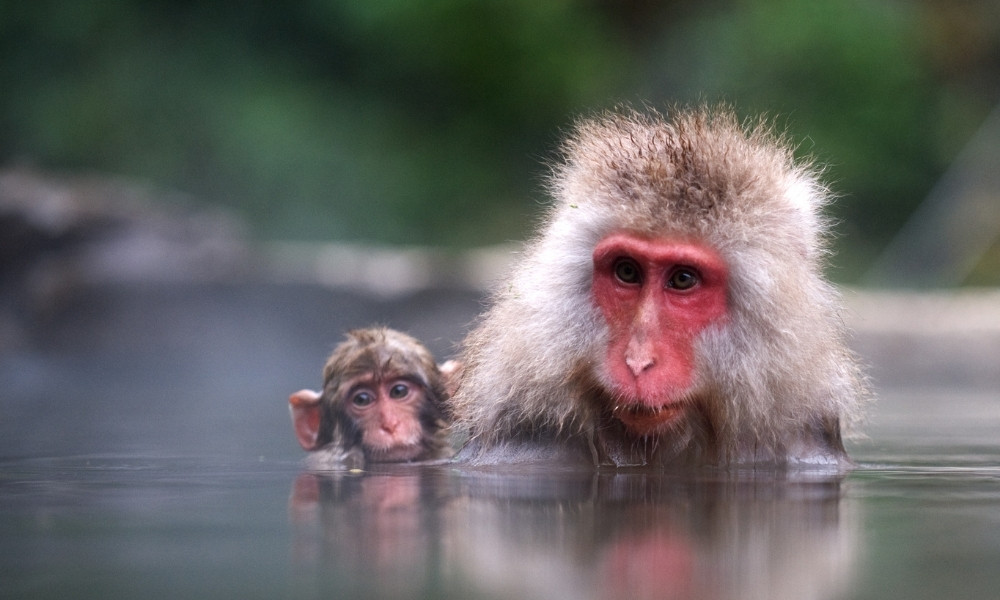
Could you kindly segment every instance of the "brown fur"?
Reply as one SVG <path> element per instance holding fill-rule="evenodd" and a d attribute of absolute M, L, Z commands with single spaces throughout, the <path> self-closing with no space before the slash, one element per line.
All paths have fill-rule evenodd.
<path fill-rule="evenodd" d="M 537 237 L 528 244 L 508 283 L 498 289 L 491 307 L 464 343 L 464 376 L 452 402 L 460 426 L 466 428 L 474 441 L 461 455 L 478 462 L 504 462 L 503 452 L 493 452 L 527 438 L 540 445 L 581 446 L 600 463 L 628 464 L 692 462 L 717 464 L 806 462 L 841 463 L 847 460 L 840 439 L 840 423 L 854 424 L 868 395 L 864 376 L 846 345 L 837 294 L 821 274 L 828 225 L 821 212 L 830 196 L 809 164 L 797 164 L 787 143 L 763 123 L 744 128 L 727 109 L 682 111 L 667 119 L 655 112 L 641 113 L 626 109 L 581 122 L 564 145 L 562 161 L 554 167 L 550 187 L 555 200 Z M 614 405 L 603 360 L 609 333 L 590 296 L 593 247 L 612 231 L 697 241 L 716 249 L 730 269 L 728 323 L 703 331 L 697 345 L 697 380 L 690 393 L 698 411 L 671 434 L 633 440 L 610 415 Z"/>

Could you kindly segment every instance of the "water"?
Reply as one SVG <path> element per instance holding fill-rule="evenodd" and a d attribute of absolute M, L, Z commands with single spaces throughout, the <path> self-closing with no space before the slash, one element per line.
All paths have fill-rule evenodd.
<path fill-rule="evenodd" d="M 15 598 L 301 597 L 309 598 L 988 598 L 1000 595 L 1000 400 L 991 385 L 931 386 L 916 382 L 883 388 L 865 439 L 850 446 L 859 466 L 843 478 L 757 473 L 607 471 L 467 470 L 451 466 L 386 465 L 363 472 L 316 476 L 302 471 L 284 403 L 289 392 L 314 383 L 323 356 L 345 327 L 379 320 L 417 333 L 444 355 L 478 307 L 473 298 L 457 303 L 340 299 L 296 292 L 293 304 L 281 294 L 214 289 L 155 301 L 161 294 L 123 292 L 110 301 L 94 299 L 68 323 L 57 322 L 37 348 L 3 358 L 0 369 L 0 596 Z M 332 316 L 317 327 L 308 308 L 316 303 Z M 163 334 L 166 310 L 177 314 Z M 342 303 L 362 309 L 329 310 Z"/>
<path fill-rule="evenodd" d="M 698 473 L 463 471 L 450 466 L 386 466 L 369 472 L 316 475 L 301 472 L 296 461 L 178 457 L 72 456 L 3 460 L 0 487 L 0 562 L 4 596 L 43 598 L 223 597 L 562 598 L 995 598 L 1000 580 L 1000 469 L 995 464 L 996 448 L 966 447 L 931 461 L 865 463 L 842 481 L 788 478 L 765 472 L 735 477 Z"/>

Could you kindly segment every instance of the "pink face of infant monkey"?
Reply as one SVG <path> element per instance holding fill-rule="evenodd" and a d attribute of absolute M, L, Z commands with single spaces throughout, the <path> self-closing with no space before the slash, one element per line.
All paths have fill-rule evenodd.
<path fill-rule="evenodd" d="M 323 373 L 324 384 L 322 393 L 303 389 L 289 397 L 293 427 L 300 445 L 309 452 L 353 458 L 354 463 L 363 453 L 363 462 L 394 462 L 428 460 L 450 456 L 443 403 L 447 397 L 444 375 L 427 349 L 412 337 L 386 327 L 352 330 L 327 360 Z"/>

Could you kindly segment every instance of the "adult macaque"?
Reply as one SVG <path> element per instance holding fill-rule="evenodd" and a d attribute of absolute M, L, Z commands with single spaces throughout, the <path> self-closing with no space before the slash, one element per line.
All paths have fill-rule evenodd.
<path fill-rule="evenodd" d="M 447 395 L 445 377 L 428 350 L 414 338 L 386 327 L 351 330 L 326 362 L 323 372 L 323 391 L 302 390 L 291 395 L 289 401 L 293 427 L 300 445 L 310 453 L 306 463 L 313 468 L 359 468 L 368 462 L 397 462 L 432 460 L 451 456 L 451 450 L 447 437 L 444 405 Z"/>
<path fill-rule="evenodd" d="M 549 186 L 556 199 L 537 238 L 528 245 L 508 284 L 498 288 L 492 306 L 464 344 L 462 379 L 451 402 L 461 426 L 472 436 L 458 458 L 476 464 L 547 460 L 580 460 L 600 465 L 683 464 L 847 464 L 840 423 L 854 421 L 868 393 L 865 380 L 847 347 L 836 293 L 820 274 L 827 224 L 820 211 L 830 196 L 809 165 L 795 164 L 791 149 L 763 123 L 745 129 L 729 110 L 680 112 L 668 120 L 658 114 L 624 111 L 581 122 L 567 141 Z"/>

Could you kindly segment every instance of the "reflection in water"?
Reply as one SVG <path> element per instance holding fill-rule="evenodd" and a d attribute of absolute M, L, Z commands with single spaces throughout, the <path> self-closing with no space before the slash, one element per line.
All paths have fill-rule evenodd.
<path fill-rule="evenodd" d="M 751 475 L 562 472 L 556 473 L 462 472 L 447 466 L 394 466 L 367 473 L 301 474 L 293 487 L 289 506 L 294 527 L 294 559 L 299 581 L 319 594 L 348 595 L 355 593 L 391 597 L 673 598 L 828 598 L 842 594 L 850 586 L 856 532 L 841 495 L 841 482 L 834 480 L 793 481 L 775 473 Z"/>
<path fill-rule="evenodd" d="M 295 533 L 293 551 L 297 568 L 317 568 L 319 591 L 331 590 L 343 594 L 365 590 L 374 590 L 385 595 L 396 597 L 429 586 L 428 575 L 440 553 L 439 522 L 445 503 L 432 497 L 422 498 L 424 493 L 433 493 L 435 487 L 428 483 L 428 472 L 413 471 L 399 475 L 363 475 L 344 473 L 324 475 L 301 474 L 295 482 L 290 501 L 290 511 Z M 300 582 L 310 580 L 310 574 L 301 573 L 295 578 Z"/>

